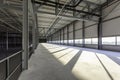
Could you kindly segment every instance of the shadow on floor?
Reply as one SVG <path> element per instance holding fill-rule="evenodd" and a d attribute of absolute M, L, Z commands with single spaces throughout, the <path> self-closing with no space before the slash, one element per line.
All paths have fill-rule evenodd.
<path fill-rule="evenodd" d="M 71 71 L 74 66 L 78 60 L 80 56 L 82 53 L 82 51 L 79 51 L 67 64 L 64 66 L 67 68 Z"/>
<path fill-rule="evenodd" d="M 66 55 L 73 51 L 72 49 L 71 51 L 69 51 L 63 55 L 59 57 L 58 58 L 58 59 L 61 58 Z"/>
<path fill-rule="evenodd" d="M 95 54 L 96 56 L 103 67 L 104 69 L 107 73 L 111 80 L 114 80 L 112 76 L 105 66 L 102 61 L 98 56 L 95 52 Z"/>
<path fill-rule="evenodd" d="M 45 48 L 43 45 L 40 46 L 44 49 L 46 49 L 45 52 L 46 51 L 44 54 L 48 55 L 47 56 L 46 58 L 49 58 L 49 61 L 45 62 L 44 63 L 45 67 L 43 68 L 46 69 L 46 67 L 48 67 L 47 69 L 49 69 L 47 73 L 46 78 L 49 74 L 50 77 L 55 77 L 53 78 L 49 78 L 49 79 L 50 80 L 84 80 L 81 78 L 82 79 L 78 79 L 72 74 L 71 70 L 73 66 L 74 66 L 78 59 L 81 53 L 82 52 L 77 53 L 67 65 L 65 67 L 61 62 L 57 61 L 59 60 L 57 59 L 52 55 L 51 56 L 51 52 L 48 51 L 48 49 Z M 62 49 L 54 52 L 53 51 L 52 54 L 58 52 L 68 49 L 69 48 L 64 48 L 66 49 Z M 43 79 L 44 80 L 48 80 L 48 79 Z M 43 72 L 42 72 L 43 74 L 45 73 Z"/>
<path fill-rule="evenodd" d="M 51 48 L 47 48 L 50 49 L 55 49 L 60 47 L 53 47 Z"/>
<path fill-rule="evenodd" d="M 73 67 L 73 66 L 77 60 L 79 56 L 80 54 L 81 53 L 77 54 L 76 55 L 71 62 L 69 62 L 67 66 L 69 66 L 69 68 L 68 67 L 66 67 L 60 62 L 52 55 L 51 56 L 51 52 L 47 51 L 49 50 L 47 49 L 42 45 L 40 44 L 35 52 L 36 53 L 32 55 L 30 60 L 29 61 L 29 69 L 21 74 L 20 78 L 18 79 L 21 80 L 83 80 L 82 78 L 80 79 L 79 77 L 79 79 L 73 75 L 70 69 L 68 69 L 72 67 Z M 56 52 L 62 51 L 60 50 Z M 67 49 L 66 47 L 64 50 Z M 77 59 L 75 59 L 76 57 Z"/>
<path fill-rule="evenodd" d="M 113 56 L 109 55 L 104 54 L 112 60 L 119 65 L 120 65 L 120 59 L 117 58 Z"/>
<path fill-rule="evenodd" d="M 65 49 L 61 49 L 54 52 L 52 52 L 52 54 L 62 51 L 66 50 L 67 49 L 69 48 L 63 48 Z"/>

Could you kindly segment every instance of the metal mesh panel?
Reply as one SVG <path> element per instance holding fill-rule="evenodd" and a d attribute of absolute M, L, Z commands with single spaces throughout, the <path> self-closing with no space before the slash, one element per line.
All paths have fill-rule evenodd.
<path fill-rule="evenodd" d="M 9 74 L 14 71 L 14 70 L 22 61 L 22 53 L 20 53 L 14 56 L 9 59 Z"/>
<path fill-rule="evenodd" d="M 5 61 L 1 63 L 0 64 L 0 80 L 5 80 L 6 78 L 6 73 L 7 75 L 6 71 L 7 73 L 6 68 L 6 61 Z"/>
<path fill-rule="evenodd" d="M 11 76 L 9 79 L 10 80 L 18 80 L 18 78 L 20 74 L 22 71 L 22 66 L 21 64 Z"/>

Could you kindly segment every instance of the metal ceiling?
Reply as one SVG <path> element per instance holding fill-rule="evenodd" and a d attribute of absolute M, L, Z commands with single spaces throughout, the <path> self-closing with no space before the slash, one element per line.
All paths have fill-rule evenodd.
<path fill-rule="evenodd" d="M 67 25 L 76 20 L 84 20 L 88 21 L 90 20 L 98 22 L 97 21 L 97 20 L 99 17 L 95 15 L 99 15 L 99 12 L 97 11 L 92 12 L 93 10 L 97 8 L 99 11 L 99 7 L 100 8 L 102 4 L 106 2 L 106 0 L 36 0 L 34 1 L 35 3 L 40 5 L 38 9 L 37 17 L 38 19 L 38 23 L 39 29 L 41 36 L 46 36 L 46 35 L 54 33 L 56 30 L 56 28 L 59 29 Z M 97 17 L 95 18 L 91 17 L 93 16 Z M 83 16 L 87 16 L 85 17 L 83 19 Z M 46 27 L 45 28 L 45 29 L 42 28 Z M 60 12 L 62 13 L 59 13 Z"/>
<path fill-rule="evenodd" d="M 49 35 L 47 34 L 51 34 L 63 27 L 69 24 L 74 21 L 78 20 L 83 21 L 89 21 L 89 20 L 97 22 L 99 17 L 100 17 L 99 10 L 101 7 L 107 0 L 31 0 L 35 7 L 34 8 L 35 13 L 37 13 L 37 17 L 36 15 L 37 21 L 37 25 L 39 33 L 40 36 L 45 37 Z M 20 32 L 22 31 L 23 11 L 22 10 L 22 0 L 0 0 L 0 25 L 5 27 L 6 25 L 9 26 L 9 30 L 8 28 L 9 31 L 11 27 L 12 28 Z M 33 26 L 34 19 L 33 18 L 31 13 L 29 13 L 29 26 L 32 26 Z M 30 27 L 30 31 L 33 29 Z"/>

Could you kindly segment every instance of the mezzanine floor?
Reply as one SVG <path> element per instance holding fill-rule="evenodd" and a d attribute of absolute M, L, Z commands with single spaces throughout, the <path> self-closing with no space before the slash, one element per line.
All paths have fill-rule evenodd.
<path fill-rule="evenodd" d="M 116 52 L 106 51 L 91 49 L 81 48 L 68 46 L 52 44 L 44 43 L 41 44 L 40 43 L 37 49 L 36 48 L 35 54 L 32 55 L 29 61 L 29 69 L 23 72 L 20 77 L 19 80 L 120 80 L 120 53 Z"/>

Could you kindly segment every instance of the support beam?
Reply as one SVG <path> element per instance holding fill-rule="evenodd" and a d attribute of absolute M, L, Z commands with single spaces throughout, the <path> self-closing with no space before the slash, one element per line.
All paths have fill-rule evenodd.
<path fill-rule="evenodd" d="M 23 65 L 22 63 L 23 70 L 29 69 L 28 68 L 28 60 L 29 54 L 28 56 L 29 51 L 28 46 L 29 48 L 29 42 L 28 38 L 29 40 L 28 35 L 29 35 L 28 26 L 28 0 L 23 0 L 23 29 L 22 36 L 23 42 L 22 40 L 23 44 L 22 42 L 23 54 Z"/>
<path fill-rule="evenodd" d="M 61 15 L 57 16 L 60 17 L 61 17 L 70 19 L 84 21 L 82 20 L 87 21 L 91 21 L 98 22 L 98 21 L 90 19 L 81 18 L 73 16 Z M 48 12 L 44 11 L 38 11 L 38 13 L 50 15 L 52 15 L 56 16 L 55 13 Z"/>
<path fill-rule="evenodd" d="M 75 46 L 75 22 L 73 22 L 73 46 Z"/>
<path fill-rule="evenodd" d="M 33 21 L 32 32 L 32 38 L 33 50 L 33 54 L 35 49 L 36 49 L 37 43 L 37 33 L 36 35 L 37 32 L 37 28 L 36 30 L 37 26 L 37 18 L 36 20 L 37 16 L 36 18 L 36 13 L 35 13 L 37 9 L 36 10 L 35 4 L 30 1 L 32 0 L 29 0 L 29 9 L 30 13 L 32 16 Z"/>
<path fill-rule="evenodd" d="M 83 21 L 82 24 L 82 36 L 83 40 L 82 43 L 82 47 L 85 47 L 85 21 Z"/>
<path fill-rule="evenodd" d="M 61 29 L 59 30 L 60 32 L 60 45 L 61 43 Z"/>
<path fill-rule="evenodd" d="M 17 26 L 14 26 L 7 22 L 1 19 L 0 18 L 0 22 L 1 22 L 7 25 L 13 29 L 18 30 L 16 31 L 23 32 L 19 29 L 15 27 Z"/>
<path fill-rule="evenodd" d="M 102 49 L 102 18 L 99 18 L 98 29 L 98 49 Z"/>
<path fill-rule="evenodd" d="M 62 28 L 63 30 L 62 29 L 63 33 L 63 45 L 64 43 L 64 39 L 65 41 L 64 34 L 64 27 Z"/>
<path fill-rule="evenodd" d="M 102 24 L 103 20 L 102 22 L 102 17 L 100 17 L 98 23 L 98 49 L 102 49 Z M 100 9 L 100 13 L 102 16 L 102 6 Z"/>
<path fill-rule="evenodd" d="M 22 11 L 24 9 L 21 8 L 22 6 L 19 7 L 17 6 L 5 4 L 0 4 L 0 8 L 4 8 L 17 10 Z"/>
<path fill-rule="evenodd" d="M 49 27 L 39 27 L 37 28 L 42 28 L 49 29 Z M 59 29 L 57 28 L 51 28 L 54 29 Z"/>
<path fill-rule="evenodd" d="M 67 45 L 69 45 L 69 26 L 67 24 Z"/>
<path fill-rule="evenodd" d="M 101 15 L 93 13 L 80 10 L 74 9 L 67 7 L 65 7 L 66 10 L 80 12 L 78 13 L 83 13 L 88 15 L 97 16 L 95 17 L 100 17 Z M 56 5 L 55 5 L 44 3 L 43 5 L 49 6 L 52 7 L 56 7 Z M 41 2 L 39 2 L 35 1 L 36 4 L 41 4 Z M 62 8 L 62 6 L 59 6 L 59 8 Z"/>
<path fill-rule="evenodd" d="M 86 3 L 87 4 L 88 3 L 92 5 L 99 6 L 99 4 L 91 2 L 87 0 L 78 0 L 78 3 L 77 1 L 75 5 L 66 5 L 66 7 L 70 7 L 71 8 L 76 7 L 82 2 Z M 50 0 L 45 2 L 52 4 L 56 4 L 60 6 L 63 6 L 64 4 L 58 2 L 50 1 Z M 41 4 L 44 0 L 40 0 L 38 1 L 42 1 Z M 35 0 L 35 2 L 36 2 L 36 1 Z"/>

